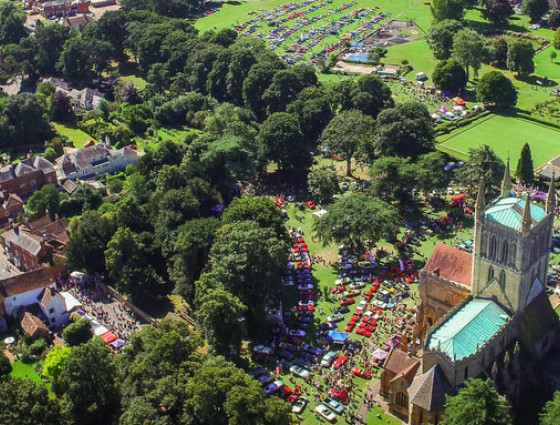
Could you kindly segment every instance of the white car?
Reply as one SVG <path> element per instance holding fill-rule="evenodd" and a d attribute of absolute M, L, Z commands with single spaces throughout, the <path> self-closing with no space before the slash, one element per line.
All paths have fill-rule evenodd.
<path fill-rule="evenodd" d="M 336 356 L 336 353 L 332 351 L 330 351 L 324 355 L 321 361 L 320 365 L 323 367 L 330 367 L 333 361 Z"/>
<path fill-rule="evenodd" d="M 352 289 L 354 290 L 350 290 L 343 292 L 343 295 L 346 297 L 353 297 L 361 294 L 361 291 L 357 289 Z"/>
<path fill-rule="evenodd" d="M 330 422 L 335 422 L 336 418 L 335 414 L 324 405 L 320 404 L 322 405 L 318 405 L 315 409 L 315 413 L 321 416 L 325 419 Z"/>
<path fill-rule="evenodd" d="M 332 315 L 327 317 L 326 319 L 328 323 L 336 322 L 341 321 L 344 319 L 343 315 L 340 313 L 336 313 Z"/>
<path fill-rule="evenodd" d="M 360 281 L 361 282 L 355 282 L 349 285 L 349 288 L 353 290 L 358 289 L 364 288 L 365 286 L 365 284 L 364 283 Z"/>
<path fill-rule="evenodd" d="M 367 301 L 363 300 L 361 301 L 360 301 L 356 308 L 357 310 L 362 311 L 365 309 L 366 309 L 367 303 Z"/>
<path fill-rule="evenodd" d="M 298 290 L 302 291 L 309 290 L 313 290 L 313 285 L 311 284 L 302 284 L 298 285 Z"/>
<path fill-rule="evenodd" d="M 351 281 L 349 277 L 345 277 L 340 279 L 335 280 L 334 284 L 338 286 L 342 285 L 346 285 L 347 284 Z"/>
<path fill-rule="evenodd" d="M 300 366 L 296 365 L 292 365 L 290 368 L 290 372 L 297 376 L 302 378 L 307 380 L 310 376 L 310 372 L 306 369 Z"/>
<path fill-rule="evenodd" d="M 308 399 L 301 395 L 293 405 L 292 409 L 292 413 L 297 414 L 301 414 L 304 410 L 306 406 L 308 403 Z"/>
<path fill-rule="evenodd" d="M 385 302 L 378 300 L 374 300 L 372 304 L 377 307 L 381 309 L 383 309 L 387 308 L 387 304 Z"/>
<path fill-rule="evenodd" d="M 262 345 L 257 345 L 254 349 L 254 353 L 258 354 L 267 355 L 271 355 L 275 352 L 272 349 L 272 348 Z"/>

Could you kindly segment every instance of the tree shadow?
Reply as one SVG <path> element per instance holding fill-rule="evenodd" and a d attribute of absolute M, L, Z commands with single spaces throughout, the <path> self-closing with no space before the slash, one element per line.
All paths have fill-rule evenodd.
<path fill-rule="evenodd" d="M 526 76 L 514 75 L 514 78 L 518 81 L 537 86 L 546 87 L 554 87 L 558 85 L 556 81 L 549 79 L 546 77 L 533 74 L 532 75 Z"/>
<path fill-rule="evenodd" d="M 505 30 L 509 30 L 522 33 L 528 32 L 527 28 L 521 25 L 510 22 L 514 19 L 510 19 L 509 25 L 501 27 L 497 27 L 491 22 L 487 21 L 483 21 L 465 20 L 466 23 L 466 27 L 470 28 L 481 34 L 498 34 Z"/>

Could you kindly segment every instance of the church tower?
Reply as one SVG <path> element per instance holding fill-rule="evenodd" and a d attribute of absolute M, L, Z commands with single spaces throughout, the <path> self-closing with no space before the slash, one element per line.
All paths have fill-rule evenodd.
<path fill-rule="evenodd" d="M 531 300 L 544 290 L 546 282 L 556 198 L 556 192 L 553 178 L 547 196 L 546 208 L 531 203 L 529 198 L 523 199 L 511 195 L 511 184 L 508 162 L 501 188 L 501 196 L 494 204 L 486 206 L 484 196 L 484 184 L 480 185 L 475 208 L 474 251 L 471 289 L 476 297 L 494 299 L 512 314 L 522 311 Z"/>

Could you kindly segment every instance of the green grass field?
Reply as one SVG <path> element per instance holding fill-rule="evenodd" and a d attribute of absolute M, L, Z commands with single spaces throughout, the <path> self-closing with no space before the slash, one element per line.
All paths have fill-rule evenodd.
<path fill-rule="evenodd" d="M 15 361 L 17 362 L 12 363 L 12 371 L 10 375 L 14 378 L 30 379 L 37 384 L 42 384 L 42 380 L 33 368 L 33 364 L 26 364 L 20 361 Z"/>
<path fill-rule="evenodd" d="M 85 142 L 94 138 L 88 134 L 74 125 L 63 123 L 56 123 L 55 121 L 54 125 L 56 133 L 60 135 L 68 138 L 73 143 L 75 148 L 83 148 Z"/>
<path fill-rule="evenodd" d="M 526 142 L 530 145 L 535 168 L 556 156 L 560 153 L 560 131 L 550 127 L 519 118 L 494 115 L 488 119 L 474 123 L 475 124 L 459 130 L 440 144 L 442 148 L 465 154 L 470 149 L 486 144 L 492 148 L 500 158 L 505 159 L 509 156 L 514 167 L 517 163 L 522 147 Z"/>

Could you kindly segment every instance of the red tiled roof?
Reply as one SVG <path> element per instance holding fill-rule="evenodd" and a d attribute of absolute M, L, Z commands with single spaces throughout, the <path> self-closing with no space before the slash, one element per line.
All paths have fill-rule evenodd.
<path fill-rule="evenodd" d="M 394 373 L 397 375 L 402 374 L 408 375 L 412 371 L 415 373 L 417 367 L 420 363 L 419 359 L 408 354 L 404 352 L 399 349 L 392 348 L 386 360 L 384 365 L 384 369 Z"/>
<path fill-rule="evenodd" d="M 469 286 L 471 285 L 472 269 L 472 263 L 473 259 L 472 255 L 468 253 L 442 243 L 437 243 L 432 255 L 424 268 L 426 271 L 438 274 L 443 278 Z"/>

